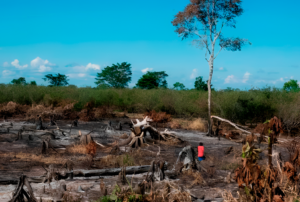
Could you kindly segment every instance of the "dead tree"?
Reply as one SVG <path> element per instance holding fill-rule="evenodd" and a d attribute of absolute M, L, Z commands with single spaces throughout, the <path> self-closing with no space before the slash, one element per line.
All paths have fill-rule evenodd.
<path fill-rule="evenodd" d="M 19 180 L 18 184 L 13 194 L 13 196 L 10 202 L 24 202 L 26 201 L 31 202 L 35 202 L 39 201 L 34 197 L 34 194 L 31 186 L 26 176 L 22 174 Z M 26 188 L 27 187 L 28 192 L 23 188 L 25 184 Z M 26 198 L 27 200 L 24 199 Z"/>
<path fill-rule="evenodd" d="M 131 133 L 129 137 L 116 143 L 115 144 L 115 145 L 122 146 L 126 146 L 136 148 L 143 145 L 145 143 L 145 139 L 144 139 L 146 134 L 149 133 L 152 139 L 166 141 L 174 143 L 182 143 L 183 141 L 174 134 L 174 133 L 167 130 L 160 132 L 149 124 L 149 122 L 153 120 L 150 119 L 146 116 L 143 121 L 140 122 L 137 118 L 136 122 L 138 123 L 132 123 Z"/>
<path fill-rule="evenodd" d="M 251 134 L 251 132 L 247 131 L 245 127 L 244 129 L 244 127 L 237 124 L 235 124 L 230 121 L 226 119 L 221 118 L 217 116 L 211 116 L 211 118 L 214 118 L 227 123 L 231 125 L 237 129 L 248 134 Z"/>
<path fill-rule="evenodd" d="M 164 170 L 165 166 L 165 162 L 159 160 L 157 161 L 153 160 L 151 163 L 151 164 L 148 174 L 147 172 L 146 181 L 150 182 L 150 181 L 154 182 L 155 181 L 160 181 L 164 180 L 165 176 Z"/>

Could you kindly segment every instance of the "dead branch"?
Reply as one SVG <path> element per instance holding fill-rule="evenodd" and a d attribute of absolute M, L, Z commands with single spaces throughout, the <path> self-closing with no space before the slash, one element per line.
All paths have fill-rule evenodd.
<path fill-rule="evenodd" d="M 238 124 L 235 124 L 230 121 L 226 119 L 221 118 L 217 116 L 211 116 L 211 118 L 215 118 L 227 123 L 228 123 L 233 126 L 237 129 L 241 131 L 246 133 L 250 134 L 252 133 L 248 131 L 241 128 L 240 127 L 240 126 L 236 125 Z"/>

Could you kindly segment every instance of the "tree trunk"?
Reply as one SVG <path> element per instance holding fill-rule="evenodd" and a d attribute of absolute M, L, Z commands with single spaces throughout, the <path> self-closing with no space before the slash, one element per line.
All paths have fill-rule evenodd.
<path fill-rule="evenodd" d="M 211 83 L 213 72 L 213 68 L 214 52 L 214 44 L 212 44 L 212 51 L 209 61 L 209 70 L 210 68 L 209 74 L 209 78 L 207 83 L 208 89 L 208 134 L 209 136 L 212 135 L 212 129 L 211 112 Z"/>

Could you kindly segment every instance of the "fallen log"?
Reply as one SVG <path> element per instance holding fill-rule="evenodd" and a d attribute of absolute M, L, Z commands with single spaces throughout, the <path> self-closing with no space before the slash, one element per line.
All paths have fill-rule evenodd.
<path fill-rule="evenodd" d="M 12 122 L 3 122 L 5 123 L 1 123 L 0 126 L 1 127 L 12 127 L 13 126 Z"/>
<path fill-rule="evenodd" d="M 226 119 L 221 118 L 217 116 L 211 116 L 211 118 L 215 118 L 224 122 L 228 123 L 237 129 L 242 131 L 243 132 L 250 134 L 252 133 L 239 127 L 238 126 L 238 125 L 233 123 L 230 121 Z"/>
<path fill-rule="evenodd" d="M 109 168 L 107 169 L 87 170 L 75 170 L 71 172 L 60 173 L 56 172 L 57 178 L 59 180 L 66 179 L 73 173 L 73 177 L 85 177 L 102 176 L 119 175 L 120 171 L 121 173 L 122 168 Z M 149 172 L 150 166 L 151 165 L 145 165 L 141 166 L 132 166 L 126 167 L 126 175 L 145 173 Z M 44 182 L 46 175 L 41 176 L 27 178 L 30 183 L 40 183 Z M 1 180 L 0 178 L 0 185 L 14 184 L 18 184 L 18 180 L 14 179 L 5 179 Z"/>

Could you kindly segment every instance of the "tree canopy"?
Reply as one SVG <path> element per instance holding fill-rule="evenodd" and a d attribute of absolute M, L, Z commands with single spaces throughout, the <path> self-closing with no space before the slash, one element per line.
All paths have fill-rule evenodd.
<path fill-rule="evenodd" d="M 36 81 L 31 81 L 28 83 L 27 83 L 25 78 L 23 77 L 21 77 L 17 79 L 13 79 L 10 83 L 12 84 L 19 85 L 35 85 L 36 87 L 36 84 L 37 86 Z"/>
<path fill-rule="evenodd" d="M 148 72 L 141 77 L 138 81 L 136 85 L 137 88 L 146 89 L 150 89 L 162 87 L 163 88 L 167 88 L 167 83 L 166 78 L 168 75 L 164 72 L 166 71 L 162 71 L 158 72 Z"/>
<path fill-rule="evenodd" d="M 299 85 L 297 82 L 297 80 L 294 80 L 293 79 L 289 80 L 290 81 L 284 83 L 283 89 L 287 91 L 298 91 L 300 90 Z"/>
<path fill-rule="evenodd" d="M 194 86 L 196 90 L 208 91 L 208 86 L 207 81 L 205 81 L 207 82 L 203 81 L 203 77 L 201 76 L 197 77 L 196 77 L 195 81 Z M 212 90 L 214 90 L 213 87 Z M 212 83 L 211 86 L 212 88 Z"/>
<path fill-rule="evenodd" d="M 97 76 L 95 84 L 99 86 L 106 87 L 123 88 L 127 87 L 131 79 L 132 72 L 131 71 L 131 64 L 129 63 L 124 62 L 120 64 L 119 63 L 115 64 L 112 64 L 112 66 L 108 66 L 103 69 L 101 73 L 97 73 Z"/>
<path fill-rule="evenodd" d="M 179 82 L 177 82 L 173 84 L 173 88 L 176 90 L 184 90 L 185 89 L 185 85 Z"/>
<path fill-rule="evenodd" d="M 26 79 L 23 77 L 21 77 L 17 79 L 13 79 L 11 82 L 12 84 L 21 85 L 26 85 Z"/>
<path fill-rule="evenodd" d="M 67 76 L 59 73 L 56 75 L 48 74 L 42 79 L 45 81 L 47 81 L 51 84 L 48 86 L 67 86 L 69 84 L 68 81 Z"/>

